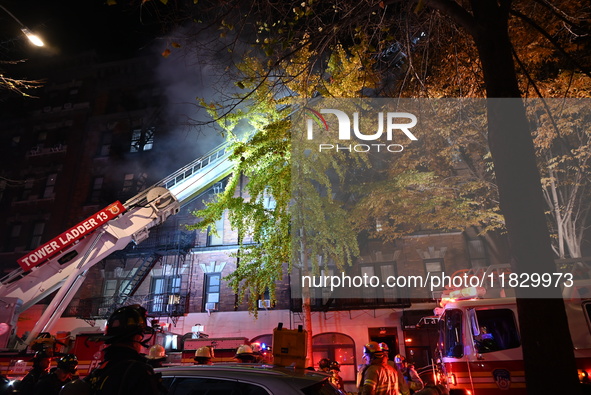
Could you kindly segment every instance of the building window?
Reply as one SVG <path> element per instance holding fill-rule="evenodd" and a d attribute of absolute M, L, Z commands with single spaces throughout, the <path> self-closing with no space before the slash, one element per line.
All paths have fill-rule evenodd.
<path fill-rule="evenodd" d="M 21 200 L 27 200 L 31 195 L 33 189 L 34 183 L 35 182 L 31 179 L 27 179 L 24 184 L 24 188 L 23 188 L 21 196 Z"/>
<path fill-rule="evenodd" d="M 149 310 L 152 312 L 168 312 L 173 310 L 176 305 L 180 304 L 181 282 L 181 276 L 169 276 L 165 277 L 152 277 L 151 292 L 153 296 Z"/>
<path fill-rule="evenodd" d="M 22 227 L 23 226 L 19 223 L 20 224 L 13 224 L 11 228 L 10 237 L 13 238 L 18 238 L 20 235 Z"/>
<path fill-rule="evenodd" d="M 486 267 L 488 264 L 486 249 L 486 246 L 484 242 L 481 238 L 467 240 L 468 249 L 471 265 L 474 268 Z"/>
<path fill-rule="evenodd" d="M 270 298 L 270 293 L 269 289 L 266 289 L 262 297 L 263 298 L 259 298 L 258 303 L 258 308 L 261 309 L 268 309 L 273 307 L 273 304 Z"/>
<path fill-rule="evenodd" d="M 313 358 L 316 363 L 324 358 L 340 363 L 340 376 L 348 379 L 345 383 L 350 384 L 354 384 L 354 380 L 356 373 L 355 343 L 351 337 L 345 334 L 339 333 L 324 333 L 313 336 L 312 344 L 313 354 Z"/>
<path fill-rule="evenodd" d="M 431 258 L 427 259 L 422 260 L 424 261 L 425 269 L 427 273 L 435 274 L 439 274 L 443 272 L 444 270 L 444 265 L 443 258 Z"/>
<path fill-rule="evenodd" d="M 57 177 L 57 173 L 53 173 L 48 176 L 43 194 L 43 198 L 54 198 L 55 196 L 55 186 Z"/>
<path fill-rule="evenodd" d="M 122 192 L 129 192 L 131 189 L 133 185 L 134 179 L 134 175 L 133 173 L 129 173 L 124 175 L 123 185 Z"/>
<path fill-rule="evenodd" d="M 130 152 L 139 152 L 151 150 L 153 148 L 155 127 L 145 128 L 147 129 L 140 128 L 132 130 L 132 136 L 131 141 Z"/>
<path fill-rule="evenodd" d="M 14 250 L 18 244 L 22 229 L 22 224 L 18 223 L 16 223 L 11 225 L 7 245 L 5 246 L 5 250 L 6 252 Z"/>
<path fill-rule="evenodd" d="M 43 236 L 45 224 L 44 222 L 36 222 L 33 227 L 33 233 L 30 244 L 29 249 L 32 250 L 38 247 L 41 243 L 42 238 Z"/>
<path fill-rule="evenodd" d="M 222 218 L 215 222 L 215 233 L 212 227 L 208 227 L 207 244 L 208 246 L 221 245 L 223 244 L 224 226 L 224 219 L 222 215 Z"/>
<path fill-rule="evenodd" d="M 204 310 L 210 311 L 218 309 L 218 304 L 220 300 L 221 273 L 205 273 L 205 285 L 204 292 L 205 290 L 204 301 Z"/>
<path fill-rule="evenodd" d="M 105 280 L 104 287 L 104 297 L 118 297 L 121 293 L 127 286 L 130 281 L 128 278 L 121 273 L 114 272 L 112 275 L 114 277 L 109 279 Z"/>
<path fill-rule="evenodd" d="M 104 178 L 105 177 L 95 177 L 93 181 L 93 184 L 90 197 L 90 202 L 93 203 L 98 203 L 100 200 Z"/>
<path fill-rule="evenodd" d="M 37 140 L 38 144 L 43 144 L 46 142 L 47 138 L 47 132 L 45 131 L 40 131 L 37 136 Z"/>
<path fill-rule="evenodd" d="M 108 157 L 110 153 L 111 146 L 112 140 L 112 135 L 110 134 L 103 134 L 99 152 L 99 156 L 102 157 Z"/>
<path fill-rule="evenodd" d="M 380 279 L 380 283 L 385 284 L 387 281 L 388 277 L 395 277 L 397 274 L 395 262 L 381 262 L 383 263 L 364 264 L 360 266 L 361 275 L 368 278 L 375 276 Z M 363 298 L 366 302 L 370 302 L 374 301 L 386 303 L 393 302 L 397 302 L 400 296 L 397 288 L 393 287 L 363 287 L 361 290 Z"/>

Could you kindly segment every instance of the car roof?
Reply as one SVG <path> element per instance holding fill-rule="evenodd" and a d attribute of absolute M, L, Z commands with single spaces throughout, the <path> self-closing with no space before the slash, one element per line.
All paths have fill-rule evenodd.
<path fill-rule="evenodd" d="M 300 369 L 281 367 L 270 365 L 235 363 L 220 363 L 211 365 L 193 365 L 171 366 L 155 369 L 155 371 L 162 374 L 163 378 L 170 377 L 211 377 L 250 382 L 269 387 L 271 389 L 287 385 L 295 389 L 301 389 L 327 379 L 330 375 L 326 373 L 305 369 Z"/>

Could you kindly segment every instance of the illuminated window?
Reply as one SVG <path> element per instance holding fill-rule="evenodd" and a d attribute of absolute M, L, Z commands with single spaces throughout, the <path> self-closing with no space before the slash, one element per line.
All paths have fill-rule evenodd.
<path fill-rule="evenodd" d="M 221 279 L 221 273 L 205 273 L 204 306 L 204 310 L 217 310 L 217 305 L 220 301 Z"/>
<path fill-rule="evenodd" d="M 151 305 L 149 309 L 152 312 L 164 312 L 168 311 L 168 305 L 180 304 L 181 280 L 181 276 L 168 276 L 166 277 L 153 277 L 151 284 L 151 292 L 153 296 Z"/>
<path fill-rule="evenodd" d="M 313 336 L 312 344 L 313 354 L 313 358 L 316 363 L 324 358 L 340 363 L 340 377 L 354 378 L 356 370 L 355 345 L 354 340 L 348 335 L 340 333 L 324 333 Z M 354 381 L 346 381 L 346 383 L 354 384 Z"/>
<path fill-rule="evenodd" d="M 153 148 L 155 127 L 151 127 L 146 129 L 142 128 L 134 129 L 132 133 L 130 152 L 139 152 L 151 150 Z"/>

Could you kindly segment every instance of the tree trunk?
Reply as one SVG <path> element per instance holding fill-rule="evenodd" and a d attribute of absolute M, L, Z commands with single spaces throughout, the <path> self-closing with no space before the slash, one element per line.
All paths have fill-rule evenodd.
<path fill-rule="evenodd" d="M 535 153 L 512 57 L 512 48 L 507 29 L 507 9 L 510 1 L 482 0 L 472 0 L 471 4 L 477 28 L 475 38 L 483 70 L 488 99 L 488 136 L 500 198 L 500 207 L 506 221 L 513 270 L 517 273 L 552 273 L 556 271 L 544 211 L 544 203 L 539 173 L 536 164 Z M 516 292 L 528 394 L 577 394 L 579 387 L 572 343 L 560 289 L 538 289 L 516 287 Z M 548 367 L 552 365 L 552 379 L 548 379 Z"/>
<path fill-rule="evenodd" d="M 314 366 L 312 340 L 313 334 L 312 323 L 310 288 L 308 284 L 302 284 L 302 298 L 301 296 L 302 304 L 303 326 L 307 334 L 306 349 L 306 358 L 305 367 Z M 302 276 L 309 276 L 310 272 L 310 268 L 309 255 L 306 250 L 305 236 L 302 236 L 300 247 L 301 248 L 300 255 L 300 262 L 302 269 Z M 302 231 L 302 235 L 304 235 L 303 230 Z"/>
<path fill-rule="evenodd" d="M 312 330 L 312 319 L 311 311 L 310 296 L 309 289 L 306 291 L 304 288 L 302 296 L 302 312 L 304 319 L 304 328 L 307 334 L 306 351 L 306 360 L 305 367 L 314 366 L 313 354 L 312 339 L 313 335 Z"/>

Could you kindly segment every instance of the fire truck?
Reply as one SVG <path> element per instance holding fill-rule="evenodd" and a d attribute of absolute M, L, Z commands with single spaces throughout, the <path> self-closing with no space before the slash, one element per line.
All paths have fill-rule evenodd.
<path fill-rule="evenodd" d="M 506 297 L 504 291 L 492 298 L 486 298 L 486 290 L 478 287 L 468 287 L 461 289 L 451 289 L 444 292 L 441 298 L 441 307 L 435 308 L 435 314 L 439 319 L 438 359 L 433 370 L 433 381 L 446 386 L 453 395 L 491 395 L 495 394 L 526 395 L 523 358 L 518 321 L 518 314 L 515 297 Z M 591 299 L 582 297 L 591 289 L 590 280 L 574 281 L 574 286 L 564 289 L 564 299 L 580 381 L 590 385 L 589 376 L 591 372 Z M 471 273 L 468 275 L 487 276 L 510 273 L 509 265 L 492 265 L 479 273 Z"/>
<path fill-rule="evenodd" d="M 99 344 L 88 342 L 90 337 L 96 337 L 97 333 L 86 333 L 78 332 L 51 334 L 52 329 L 82 284 L 90 268 L 116 251 L 123 249 L 130 243 L 139 244 L 149 236 L 150 229 L 162 223 L 179 211 L 180 207 L 208 189 L 231 173 L 232 166 L 227 145 L 222 144 L 202 157 L 190 163 L 154 185 L 123 203 L 115 202 L 25 255 L 18 260 L 20 267 L 0 280 L 0 299 L 4 307 L 0 312 L 0 373 L 12 379 L 22 377 L 30 368 L 35 346 L 41 346 L 46 343 L 61 353 L 72 352 L 78 356 L 80 376 L 86 375 L 101 359 Z M 33 328 L 25 339 L 20 339 L 16 334 L 18 317 L 24 311 L 55 292 L 55 295 Z"/>

